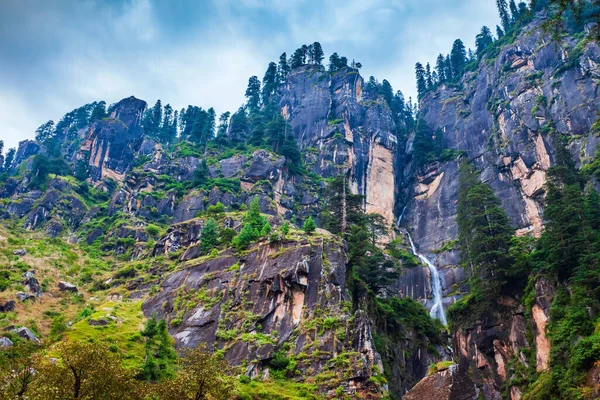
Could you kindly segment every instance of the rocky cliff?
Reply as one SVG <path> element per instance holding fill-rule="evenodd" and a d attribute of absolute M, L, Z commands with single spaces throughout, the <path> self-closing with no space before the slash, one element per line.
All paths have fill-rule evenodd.
<path fill-rule="evenodd" d="M 556 163 L 556 149 L 559 142 L 565 142 L 577 166 L 584 165 L 592 160 L 599 143 L 597 125 L 600 102 L 598 94 L 600 47 L 586 34 L 564 37 L 560 43 L 552 41 L 541 28 L 543 17 L 539 16 L 525 27 L 512 43 L 502 48 L 495 57 L 485 57 L 475 70 L 467 72 L 458 85 L 440 87 L 424 96 L 420 104 L 421 116 L 434 130 L 441 129 L 446 146 L 471 161 L 481 172 L 481 179 L 491 186 L 511 221 L 517 236 L 528 235 L 538 236 L 543 230 L 543 201 L 545 194 L 546 171 Z M 536 282 L 531 290 L 535 301 L 526 302 L 521 293 L 497 299 L 497 310 L 470 327 L 453 332 L 454 358 L 458 364 L 457 369 L 429 377 L 411 391 L 408 398 L 433 395 L 442 386 L 446 390 L 440 398 L 457 399 L 475 398 L 498 399 L 502 398 L 521 399 L 523 371 L 533 367 L 537 372 L 548 370 L 551 350 L 546 328 L 550 315 L 549 310 L 555 291 L 554 284 L 542 278 Z M 460 259 L 455 250 L 449 251 L 445 245 L 457 240 L 456 209 L 458 198 L 458 160 L 428 164 L 418 171 L 409 162 L 405 168 L 415 172 L 412 187 L 404 189 L 412 193 L 401 225 L 408 228 L 421 251 L 430 254 L 440 268 L 446 296 L 465 274 L 457 264 Z M 468 376 L 476 390 L 469 384 L 461 391 L 452 390 L 454 376 Z M 453 301 L 447 297 L 446 305 Z M 468 287 L 459 290 L 464 294 Z"/>
<path fill-rule="evenodd" d="M 293 70 L 279 90 L 282 113 L 292 125 L 294 135 L 301 148 L 306 152 L 306 162 L 312 170 L 324 177 L 332 177 L 343 173 L 349 176 L 353 191 L 364 196 L 366 211 L 382 214 L 390 226 L 394 222 L 395 194 L 395 179 L 396 151 L 398 147 L 395 125 L 388 105 L 381 97 L 369 98 L 363 92 L 364 81 L 356 69 L 346 68 L 332 75 L 319 66 L 308 66 Z"/>

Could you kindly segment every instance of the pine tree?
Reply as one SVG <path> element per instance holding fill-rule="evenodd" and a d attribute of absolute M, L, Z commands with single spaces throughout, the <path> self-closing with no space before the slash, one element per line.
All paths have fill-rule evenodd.
<path fill-rule="evenodd" d="M 10 171 L 11 168 L 15 157 L 16 152 L 15 148 L 10 148 L 7 152 L 4 161 L 3 170 L 6 171 Z"/>
<path fill-rule="evenodd" d="M 393 90 L 391 85 L 385 78 L 382 82 L 379 93 L 386 101 L 387 103 L 391 108 L 393 96 Z"/>
<path fill-rule="evenodd" d="M 316 229 L 317 228 L 315 223 L 313 219 L 309 216 L 307 220 L 305 220 L 305 221 L 302 228 L 304 232 L 308 234 L 312 234 Z"/>
<path fill-rule="evenodd" d="M 454 43 L 451 53 L 451 61 L 454 81 L 458 81 L 462 75 L 466 64 L 466 54 L 465 47 L 463 43 L 460 39 L 456 39 Z"/>
<path fill-rule="evenodd" d="M 415 66 L 415 70 L 417 86 L 418 93 L 419 97 L 423 96 L 427 91 L 426 73 L 421 63 L 417 62 Z"/>
<path fill-rule="evenodd" d="M 315 41 L 312 45 L 312 59 L 314 64 L 321 65 L 324 58 L 324 53 L 320 43 Z"/>
<path fill-rule="evenodd" d="M 55 125 L 54 121 L 50 120 L 43 124 L 35 130 L 36 135 L 34 139 L 40 143 L 44 144 L 56 137 L 56 132 Z"/>
<path fill-rule="evenodd" d="M 496 0 L 496 2 L 500 18 L 505 32 L 509 31 L 510 25 L 510 19 L 508 11 L 508 6 L 506 0 Z"/>
<path fill-rule="evenodd" d="M 446 81 L 449 82 L 453 82 L 455 78 L 450 57 L 450 55 L 446 55 L 445 62 L 445 73 Z"/>
<path fill-rule="evenodd" d="M 282 226 L 281 224 L 280 230 L 282 234 L 282 235 L 284 239 L 289 233 L 290 229 L 289 222 L 286 221 Z"/>
<path fill-rule="evenodd" d="M 220 115 L 219 120 L 219 124 L 217 130 L 217 137 L 224 137 L 226 136 L 229 124 L 229 121 L 231 114 L 230 112 L 225 112 Z"/>
<path fill-rule="evenodd" d="M 348 226 L 359 223 L 362 217 L 363 196 L 352 194 L 346 175 L 339 175 L 330 183 L 326 191 L 326 199 L 327 206 L 323 213 L 323 222 L 326 229 L 335 234 L 341 233 L 342 234 L 346 233 Z"/>
<path fill-rule="evenodd" d="M 279 82 L 283 82 L 285 81 L 290 70 L 290 67 L 287 61 L 287 55 L 285 52 L 281 54 L 278 66 L 278 76 Z"/>
<path fill-rule="evenodd" d="M 162 143 L 171 143 L 175 140 L 177 133 L 177 110 L 173 115 L 173 110 L 169 103 L 164 107 L 163 120 L 162 125 L 160 129 L 160 133 L 159 138 Z"/>
<path fill-rule="evenodd" d="M 496 35 L 498 39 L 500 39 L 504 36 L 504 32 L 500 26 L 498 25 L 496 25 Z"/>
<path fill-rule="evenodd" d="M 511 20 L 512 24 L 513 24 L 517 23 L 520 17 L 519 11 L 516 4 L 515 0 L 510 0 L 509 3 L 509 7 L 511 14 Z"/>
<path fill-rule="evenodd" d="M 250 112 L 255 112 L 259 110 L 260 104 L 260 97 L 261 85 L 260 81 L 257 76 L 253 76 L 249 78 L 248 85 L 247 89 L 245 93 L 245 97 L 247 98 L 247 105 Z"/>
<path fill-rule="evenodd" d="M 329 72 L 336 72 L 343 68 L 347 67 L 347 58 L 345 57 L 341 57 L 335 52 L 330 56 L 329 61 L 329 67 L 328 65 Z"/>
<path fill-rule="evenodd" d="M 249 132 L 250 126 L 245 109 L 242 106 L 237 112 L 232 115 L 229 124 L 229 139 L 235 141 L 241 141 L 245 139 Z"/>
<path fill-rule="evenodd" d="M 265 73 L 263 80 L 262 94 L 262 98 L 263 104 L 268 104 L 272 96 L 276 91 L 278 85 L 277 72 L 277 66 L 274 62 L 270 62 L 267 70 Z"/>
<path fill-rule="evenodd" d="M 439 83 L 443 83 L 446 82 L 445 65 L 445 60 L 443 55 L 439 54 L 436 61 L 436 65 L 435 70 L 437 73 Z"/>
<path fill-rule="evenodd" d="M 431 69 L 429 62 L 426 65 L 425 74 L 425 78 L 426 82 L 427 90 L 431 90 L 433 87 L 433 82 L 432 78 Z"/>
<path fill-rule="evenodd" d="M 216 247 L 218 243 L 219 233 L 218 227 L 214 219 L 210 218 L 206 222 L 202 230 L 201 235 L 201 250 L 203 254 L 208 254 L 212 249 Z"/>
<path fill-rule="evenodd" d="M 304 62 L 305 54 L 304 56 L 302 50 L 303 49 L 299 48 L 295 50 L 290 59 L 291 69 L 294 69 L 300 67 L 304 64 Z"/>
<path fill-rule="evenodd" d="M 510 225 L 509 220 L 501 206 L 493 191 L 487 184 L 478 182 L 472 167 L 462 165 L 459 183 L 459 203 L 457 219 L 459 227 L 459 238 L 465 257 L 473 272 L 472 282 L 475 293 L 491 301 L 499 294 L 506 282 L 507 276 L 511 274 L 512 261 L 509 254 L 510 244 L 514 230 Z"/>
<path fill-rule="evenodd" d="M 485 26 L 483 26 L 480 33 L 476 37 L 476 49 L 478 57 L 481 58 L 484 52 L 486 51 L 487 47 L 493 43 L 493 39 L 492 34 L 489 28 Z"/>
<path fill-rule="evenodd" d="M 106 102 L 102 101 L 99 102 L 94 104 L 94 106 L 90 116 L 89 121 L 90 122 L 98 120 L 101 120 L 107 117 L 106 106 Z"/>
<path fill-rule="evenodd" d="M 272 228 L 269 222 L 267 221 L 265 221 L 265 222 L 262 228 L 261 227 L 260 236 L 262 237 L 266 237 L 270 235 L 272 230 Z"/>

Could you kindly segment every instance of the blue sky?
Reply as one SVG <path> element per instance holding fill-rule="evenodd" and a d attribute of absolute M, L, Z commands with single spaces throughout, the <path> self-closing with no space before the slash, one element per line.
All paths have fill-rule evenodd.
<path fill-rule="evenodd" d="M 81 105 L 97 100 L 104 100 L 109 104 L 131 95 L 141 98 L 152 104 L 159 98 L 179 109 L 190 104 L 205 107 L 214 107 L 217 113 L 234 110 L 242 104 L 248 77 L 255 75 L 262 79 L 269 61 L 276 61 L 284 50 L 290 53 L 304 43 L 321 42 L 327 57 L 333 51 L 364 64 L 361 75 L 388 79 L 394 88 L 402 90 L 406 97 L 415 96 L 414 65 L 416 61 L 433 62 L 439 52 L 448 53 L 455 38 L 461 38 L 471 48 L 482 25 L 495 26 L 498 20 L 494 0 L 206 0 L 202 1 L 124 0 L 0 0 L 0 137 L 8 147 L 16 146 L 18 141 L 33 137 L 35 128 L 49 119 L 58 121 L 63 114 Z"/>

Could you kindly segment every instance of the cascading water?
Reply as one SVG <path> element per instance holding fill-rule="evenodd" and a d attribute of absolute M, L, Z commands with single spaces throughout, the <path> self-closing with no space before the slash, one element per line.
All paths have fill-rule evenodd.
<path fill-rule="evenodd" d="M 404 206 L 400 215 L 398 218 L 396 225 L 396 229 L 398 229 L 400 228 L 400 224 L 407 207 L 408 206 Z"/>
<path fill-rule="evenodd" d="M 441 281 L 438 270 L 433 263 L 428 260 L 425 256 L 417 252 L 415 245 L 408 231 L 407 234 L 413 254 L 419 258 L 424 263 L 428 266 L 431 274 L 431 280 L 433 299 L 434 303 L 430 312 L 431 317 L 439 319 L 446 327 L 447 324 L 446 315 L 443 304 L 442 288 Z"/>

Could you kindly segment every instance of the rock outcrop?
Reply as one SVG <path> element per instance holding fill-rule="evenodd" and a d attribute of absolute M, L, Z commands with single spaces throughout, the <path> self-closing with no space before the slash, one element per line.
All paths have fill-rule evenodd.
<path fill-rule="evenodd" d="M 293 70 L 279 90 L 282 112 L 292 126 L 294 135 L 299 145 L 305 152 L 306 161 L 314 171 L 326 178 L 344 173 L 349 175 L 353 192 L 364 195 L 366 212 L 377 212 L 385 217 L 390 226 L 394 220 L 393 212 L 396 200 L 394 188 L 396 183 L 394 169 L 396 158 L 397 142 L 395 125 L 389 108 L 382 98 L 371 99 L 364 96 L 363 89 L 364 81 L 356 69 L 346 68 L 333 75 L 325 71 L 323 67 L 312 65 Z"/>
<path fill-rule="evenodd" d="M 141 147 L 143 130 L 141 125 L 142 114 L 146 107 L 146 102 L 132 96 L 117 103 L 109 111 L 109 117 L 103 120 L 94 122 L 87 132 L 85 142 L 80 151 L 78 158 L 88 162 L 92 180 L 98 181 L 102 178 L 111 178 L 118 181 L 122 181 L 134 158 L 136 151 Z"/>
<path fill-rule="evenodd" d="M 213 259 L 200 258 L 188 261 L 183 268 L 167 277 L 162 284 L 160 293 L 144 302 L 143 309 L 146 315 L 156 314 L 161 318 L 166 318 L 178 347 L 193 347 L 205 342 L 213 349 L 223 352 L 225 359 L 237 366 L 248 360 L 246 373 L 252 377 L 258 376 L 264 369 L 268 369 L 270 360 L 284 348 L 289 349 L 303 374 L 315 375 L 327 371 L 333 372 L 332 383 L 342 381 L 348 391 L 379 391 L 369 380 L 372 375 L 382 373 L 382 364 L 374 346 L 368 319 L 364 313 L 349 314 L 349 298 L 345 289 L 346 262 L 344 248 L 332 235 L 312 239 L 285 240 L 279 244 L 271 245 L 263 242 L 241 257 L 228 250 Z M 176 251 L 181 244 L 193 243 L 195 225 L 187 224 L 182 232 L 158 245 L 162 252 Z M 344 359 L 350 365 L 350 370 L 340 371 L 333 367 L 336 361 Z M 167 245 L 176 241 L 178 246 Z"/>

